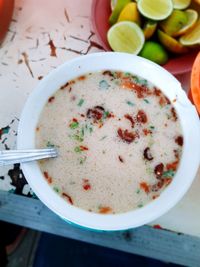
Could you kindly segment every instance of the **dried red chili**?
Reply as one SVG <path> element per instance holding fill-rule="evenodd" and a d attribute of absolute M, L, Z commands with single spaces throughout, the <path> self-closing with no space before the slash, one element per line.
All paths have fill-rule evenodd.
<path fill-rule="evenodd" d="M 175 141 L 179 146 L 183 146 L 183 137 L 181 136 L 177 136 L 179 137 L 176 137 Z"/>
<path fill-rule="evenodd" d="M 105 111 L 105 109 L 103 107 L 99 106 L 95 106 L 94 108 L 90 109 L 88 109 L 86 114 L 87 118 L 92 118 L 94 121 L 95 122 L 102 119 L 103 115 Z"/>
<path fill-rule="evenodd" d="M 144 193 L 149 193 L 150 191 L 149 185 L 145 182 L 141 182 L 140 184 L 140 188 L 146 192 Z"/>
<path fill-rule="evenodd" d="M 150 161 L 153 160 L 153 157 L 150 151 L 150 148 L 148 147 L 144 149 L 143 155 L 145 159 Z"/>
<path fill-rule="evenodd" d="M 137 136 L 133 132 L 129 132 L 126 128 L 126 130 L 122 130 L 120 127 L 118 130 L 118 134 L 121 139 L 126 142 L 129 143 L 133 142 Z"/>
<path fill-rule="evenodd" d="M 165 164 L 161 163 L 157 165 L 156 165 L 154 169 L 154 173 L 155 173 L 157 179 L 160 179 L 162 176 L 164 169 L 164 165 Z"/>
<path fill-rule="evenodd" d="M 73 205 L 73 201 L 71 197 L 67 194 L 64 192 L 63 191 L 62 196 L 67 199 L 70 204 Z"/>
<path fill-rule="evenodd" d="M 135 124 L 134 120 L 132 116 L 128 114 L 125 114 L 124 117 L 128 120 L 130 121 L 132 129 L 133 127 L 134 129 L 134 124 Z"/>
<path fill-rule="evenodd" d="M 147 121 L 147 117 L 146 113 L 142 110 L 139 110 L 136 116 L 137 122 L 142 123 L 146 123 Z"/>

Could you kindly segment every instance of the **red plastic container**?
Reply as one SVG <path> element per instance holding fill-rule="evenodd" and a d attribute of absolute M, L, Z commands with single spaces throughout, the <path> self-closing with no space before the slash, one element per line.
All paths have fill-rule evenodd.
<path fill-rule="evenodd" d="M 0 0 L 0 43 L 2 42 L 5 36 L 9 26 L 10 22 L 11 21 L 14 7 L 14 0 Z"/>

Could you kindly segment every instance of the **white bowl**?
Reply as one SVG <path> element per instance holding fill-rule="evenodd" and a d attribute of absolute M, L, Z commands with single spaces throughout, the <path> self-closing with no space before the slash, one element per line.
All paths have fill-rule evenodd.
<path fill-rule="evenodd" d="M 183 131 L 184 141 L 183 152 L 179 168 L 172 182 L 157 199 L 151 202 L 142 208 L 121 214 L 109 215 L 104 215 L 92 213 L 83 210 L 69 204 L 51 189 L 45 180 L 41 172 L 37 162 L 27 163 L 22 164 L 21 166 L 25 176 L 32 189 L 45 205 L 61 217 L 66 220 L 85 227 L 98 230 L 120 230 L 132 228 L 140 226 L 150 222 L 167 212 L 170 209 L 182 198 L 190 186 L 194 178 L 198 168 L 200 160 L 200 127 L 199 118 L 195 108 L 188 99 L 179 82 L 169 73 L 161 67 L 145 59 L 129 54 L 108 52 L 106 53 L 99 53 L 82 56 L 67 62 L 53 71 L 40 82 L 37 87 L 29 97 L 22 112 L 18 132 L 18 149 L 22 149 L 35 148 L 35 129 L 41 112 L 48 99 L 57 89 L 68 81 L 78 76 L 89 72 L 93 72 L 103 70 L 115 70 L 134 73 L 148 80 L 160 88 L 171 101 L 177 97 L 177 100 L 174 105 L 180 118 Z"/>

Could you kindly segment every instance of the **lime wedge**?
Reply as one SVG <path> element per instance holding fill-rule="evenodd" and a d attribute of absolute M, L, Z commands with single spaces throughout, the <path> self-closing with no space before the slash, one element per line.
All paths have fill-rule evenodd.
<path fill-rule="evenodd" d="M 158 38 L 160 42 L 168 51 L 178 54 L 180 54 L 188 52 L 188 49 L 177 40 L 174 38 L 168 35 L 160 30 L 158 30 Z"/>
<path fill-rule="evenodd" d="M 149 20 L 145 22 L 143 29 L 144 34 L 145 38 L 145 40 L 148 40 L 154 33 L 157 27 L 157 22 Z"/>
<path fill-rule="evenodd" d="M 156 63 L 161 65 L 165 64 L 168 60 L 168 55 L 166 51 L 163 47 L 163 46 L 158 43 L 151 41 L 146 41 L 139 55 L 152 61 Z"/>
<path fill-rule="evenodd" d="M 187 46 L 189 46 L 200 45 L 200 18 L 196 23 L 193 29 L 188 33 L 182 36 L 181 35 L 180 42 L 181 44 Z"/>
<path fill-rule="evenodd" d="M 119 52 L 125 52 L 134 54 L 138 54 L 141 50 L 144 44 L 145 39 L 144 36 L 143 32 L 139 26 L 136 23 L 127 21 L 123 21 L 116 24 L 110 28 L 107 34 L 107 38 L 110 45 L 113 50 Z"/>
<path fill-rule="evenodd" d="M 137 23 L 139 26 L 140 24 L 140 20 L 141 22 L 140 15 L 140 14 L 137 8 L 137 4 L 133 2 L 129 3 L 123 8 L 123 9 L 120 13 L 118 18 L 118 22 L 123 21 L 131 21 Z"/>
<path fill-rule="evenodd" d="M 112 25 L 116 23 L 119 15 L 122 10 L 127 4 L 131 2 L 131 0 L 117 0 L 117 1 L 111 14 L 109 18 L 109 23 Z"/>
<path fill-rule="evenodd" d="M 187 16 L 188 20 L 187 24 L 178 31 L 175 36 L 179 36 L 187 33 L 191 31 L 191 30 L 195 25 L 198 19 L 198 12 L 195 10 L 189 9 L 188 8 L 185 12 Z"/>
<path fill-rule="evenodd" d="M 172 36 L 176 35 L 177 32 L 186 25 L 188 21 L 188 17 L 186 13 L 186 12 L 179 10 L 173 10 L 173 11 L 169 17 L 161 22 L 160 23 L 159 25 L 164 32 L 171 36 Z"/>
<path fill-rule="evenodd" d="M 139 0 L 138 3 L 138 8 L 140 13 L 144 16 L 150 19 L 155 20 L 161 20 L 165 19 L 172 13 L 173 9 L 173 5 L 172 0 Z"/>
<path fill-rule="evenodd" d="M 179 10 L 187 8 L 190 4 L 191 2 L 191 0 L 172 0 L 174 8 L 175 9 L 181 9 Z"/>

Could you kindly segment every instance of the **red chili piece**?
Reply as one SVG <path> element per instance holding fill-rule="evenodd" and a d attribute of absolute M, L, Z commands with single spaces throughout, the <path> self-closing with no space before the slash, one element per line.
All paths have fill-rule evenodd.
<path fill-rule="evenodd" d="M 171 108 L 172 117 L 173 121 L 177 121 L 177 115 L 174 107 Z"/>
<path fill-rule="evenodd" d="M 71 205 L 73 205 L 73 201 L 71 197 L 69 195 L 64 192 L 63 191 L 62 196 L 66 198 Z"/>
<path fill-rule="evenodd" d="M 122 130 L 120 127 L 118 130 L 118 134 L 121 139 L 126 142 L 129 143 L 133 142 L 135 140 L 136 136 L 133 132 L 129 132 L 126 128 L 126 130 Z"/>
<path fill-rule="evenodd" d="M 89 150 L 89 148 L 85 146 L 82 146 L 81 144 L 80 148 L 82 151 Z"/>
<path fill-rule="evenodd" d="M 150 191 L 149 185 L 145 182 L 141 182 L 140 184 L 140 188 L 144 190 L 146 192 L 144 193 L 149 193 Z"/>
<path fill-rule="evenodd" d="M 176 171 L 179 161 L 177 160 L 173 162 L 166 165 L 167 170 L 171 170 Z"/>
<path fill-rule="evenodd" d="M 154 93 L 152 93 L 156 96 L 160 96 L 162 92 L 161 91 L 161 90 L 155 87 L 154 88 Z"/>
<path fill-rule="evenodd" d="M 131 115 L 127 114 L 126 114 L 123 116 L 131 122 L 131 127 L 134 128 L 134 124 L 135 124 L 134 120 Z"/>
<path fill-rule="evenodd" d="M 145 128 L 144 130 L 143 128 L 143 132 L 146 137 L 148 134 L 152 134 L 152 131 L 148 129 Z"/>
<path fill-rule="evenodd" d="M 183 137 L 182 136 L 178 136 L 175 140 L 175 141 L 179 146 L 183 146 Z"/>
<path fill-rule="evenodd" d="M 156 192 L 158 191 L 163 187 L 164 183 L 164 179 L 160 179 L 157 183 L 151 186 L 151 191 Z"/>
<path fill-rule="evenodd" d="M 164 229 L 158 224 L 154 225 L 153 224 L 153 228 L 158 229 Z"/>
<path fill-rule="evenodd" d="M 101 119 L 102 119 L 105 109 L 103 107 L 99 106 L 95 106 L 94 108 L 90 109 L 88 109 L 86 116 L 87 114 L 87 118 L 91 118 L 94 119 L 94 123 L 95 122 Z"/>
<path fill-rule="evenodd" d="M 47 171 L 44 171 L 43 173 L 45 178 L 50 185 L 52 182 L 52 177 L 50 177 Z"/>
<path fill-rule="evenodd" d="M 91 186 L 88 179 L 83 179 L 83 189 L 86 190 L 86 191 L 91 189 Z"/>
<path fill-rule="evenodd" d="M 160 179 L 162 176 L 164 169 L 164 165 L 165 164 L 161 163 L 157 165 L 156 165 L 154 169 L 154 173 L 155 173 L 157 179 Z"/>
<path fill-rule="evenodd" d="M 146 113 L 142 110 L 139 110 L 136 117 L 138 122 L 142 123 L 146 123 L 147 121 L 147 117 Z"/>
<path fill-rule="evenodd" d="M 153 157 L 150 151 L 150 149 L 148 146 L 146 149 L 145 147 L 143 154 L 144 158 L 150 161 L 153 160 Z"/>

